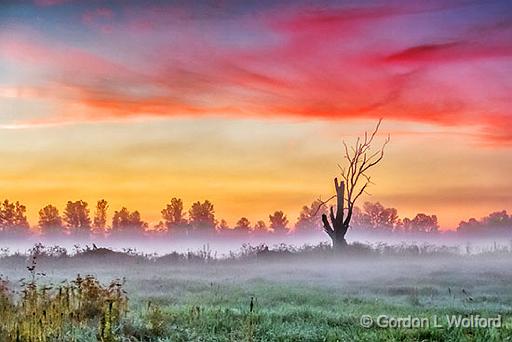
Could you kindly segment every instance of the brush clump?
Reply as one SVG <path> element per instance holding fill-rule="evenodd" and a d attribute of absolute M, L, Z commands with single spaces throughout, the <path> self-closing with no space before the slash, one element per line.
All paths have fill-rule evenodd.
<path fill-rule="evenodd" d="M 35 259 L 27 268 L 31 274 L 30 280 L 22 280 L 18 291 L 13 289 L 12 284 L 6 279 L 0 278 L 0 311 L 2 315 L 0 322 L 0 341 L 35 341 L 74 340 L 73 336 L 80 332 L 86 330 L 95 333 L 97 340 L 104 341 L 115 341 L 116 331 L 120 326 L 128 311 L 128 299 L 123 288 L 123 281 L 115 280 L 105 287 L 94 276 L 90 275 L 83 277 L 79 275 L 71 282 L 65 281 L 57 285 L 51 284 L 45 284 L 39 281 L 39 277 L 45 275 L 35 272 Z"/>

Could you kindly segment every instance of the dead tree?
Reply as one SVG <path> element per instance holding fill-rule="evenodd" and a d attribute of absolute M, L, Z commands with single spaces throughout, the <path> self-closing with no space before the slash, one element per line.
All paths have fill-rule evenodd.
<path fill-rule="evenodd" d="M 379 150 L 374 152 L 371 151 L 371 146 L 381 124 L 381 120 L 379 120 L 374 131 L 370 135 L 366 131 L 363 139 L 358 138 L 354 146 L 349 148 L 344 141 L 345 154 L 344 158 L 348 164 L 344 167 L 340 166 L 342 180 L 339 183 L 338 178 L 334 178 L 334 183 L 336 194 L 320 205 L 324 205 L 330 200 L 336 198 L 337 202 L 336 209 L 335 213 L 332 205 L 330 208 L 330 223 L 326 214 L 322 215 L 323 228 L 332 240 L 333 246 L 336 250 L 343 249 L 347 244 L 345 236 L 350 226 L 355 202 L 366 190 L 371 181 L 367 172 L 381 161 L 384 155 L 384 148 L 390 140 L 389 135 Z"/>

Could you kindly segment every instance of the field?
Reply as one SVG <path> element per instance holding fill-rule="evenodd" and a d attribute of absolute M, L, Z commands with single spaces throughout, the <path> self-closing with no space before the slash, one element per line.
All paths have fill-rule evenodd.
<path fill-rule="evenodd" d="M 186 261 L 171 257 L 156 259 L 148 259 L 141 256 L 95 251 L 72 257 L 40 256 L 37 262 L 38 283 L 57 283 L 63 280 L 91 274 L 105 284 L 116 278 L 124 279 L 124 287 L 129 298 L 129 311 L 122 324 L 115 329 L 115 338 L 136 341 L 367 341 L 386 340 L 409 341 L 512 341 L 512 256 L 508 253 L 468 256 L 459 255 L 393 256 L 368 255 L 359 257 L 331 255 L 327 253 L 310 256 L 302 255 L 284 255 L 218 261 L 202 258 Z M 412 327 L 363 327 L 360 322 L 362 315 L 370 315 L 375 321 L 381 315 L 394 318 L 424 317 L 430 321 L 429 326 Z M 465 316 L 496 317 L 501 314 L 502 327 L 486 328 L 449 327 L 446 317 L 460 314 Z M 15 287 L 17 279 L 27 277 L 27 259 L 22 256 L 4 256 L 0 261 L 0 273 Z M 70 338 L 79 341 L 94 340 L 96 326 L 82 326 L 74 330 Z M 436 315 L 439 327 L 432 326 Z"/>

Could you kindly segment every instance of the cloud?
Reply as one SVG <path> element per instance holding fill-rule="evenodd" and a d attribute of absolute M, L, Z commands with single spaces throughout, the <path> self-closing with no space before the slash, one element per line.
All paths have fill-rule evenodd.
<path fill-rule="evenodd" d="M 501 114 L 497 114 L 486 117 L 484 120 L 487 121 L 481 131 L 480 138 L 484 144 L 492 146 L 512 146 L 512 115 Z"/>
<path fill-rule="evenodd" d="M 443 44 L 433 44 L 414 46 L 390 55 L 384 58 L 385 61 L 390 62 L 399 62 L 418 61 L 422 61 L 429 60 L 441 57 L 446 51 L 455 50 L 452 48 L 459 46 L 461 43 L 445 43 Z"/>
<path fill-rule="evenodd" d="M 457 25 L 445 24 L 447 17 L 460 10 L 460 3 L 440 3 L 418 4 L 391 5 L 339 7 L 311 7 L 300 4 L 263 8 L 253 14 L 172 6 L 142 8 L 138 7 L 88 8 L 80 14 L 89 42 L 55 40 L 50 34 L 25 35 L 16 30 L 0 34 L 0 57 L 20 65 L 20 70 L 40 70 L 42 80 L 35 85 L 20 85 L 39 90 L 39 95 L 54 98 L 57 107 L 53 116 L 38 119 L 39 123 L 121 120 L 137 117 L 228 115 L 240 117 L 291 117 L 303 120 L 334 120 L 381 117 L 412 122 L 426 122 L 441 125 L 469 125 L 481 130 L 481 137 L 490 143 L 509 144 L 512 138 L 502 127 L 510 118 L 510 81 L 500 76 L 512 52 L 512 44 L 505 39 L 508 26 L 489 23 L 493 17 L 482 17 L 483 24 L 461 19 Z M 483 39 L 476 27 L 488 27 L 480 33 L 493 39 Z M 463 7 L 465 11 L 480 11 L 479 7 Z"/>
<path fill-rule="evenodd" d="M 397 52 L 385 57 L 383 61 L 394 63 L 435 63 L 458 62 L 467 62 L 473 60 L 499 58 L 508 58 L 512 56 L 512 46 L 507 45 L 503 46 L 489 46 L 485 43 L 455 42 L 450 43 L 429 44 L 410 47 L 402 51 Z"/>

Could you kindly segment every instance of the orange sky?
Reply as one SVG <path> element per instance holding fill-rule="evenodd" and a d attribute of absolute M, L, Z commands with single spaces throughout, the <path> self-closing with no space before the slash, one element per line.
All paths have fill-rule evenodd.
<path fill-rule="evenodd" d="M 287 120 L 239 120 L 215 118 L 201 119 L 152 120 L 141 122 L 88 124 L 4 130 L 0 131 L 2 140 L 11 142 L 0 147 L 2 160 L 8 160 L 0 170 L 0 183 L 4 197 L 21 201 L 28 206 L 30 220 L 36 223 L 38 209 L 51 202 L 62 208 L 68 200 L 83 199 L 93 204 L 99 198 L 108 199 L 113 210 L 123 206 L 140 210 L 147 221 L 158 222 L 160 209 L 174 196 L 183 198 L 186 206 L 197 200 L 209 199 L 214 202 L 218 216 L 232 223 L 245 214 L 252 221 L 265 218 L 274 210 L 285 210 L 293 223 L 301 206 L 319 197 L 326 198 L 332 194 L 332 179 L 337 173 L 337 163 L 342 161 L 342 138 L 351 141 L 367 127 L 372 127 L 375 122 L 367 120 L 336 123 L 325 121 L 311 122 Z M 387 120 L 382 126 L 382 132 L 390 132 L 392 137 L 384 161 L 372 174 L 375 184 L 370 188 L 371 195 L 361 200 L 381 201 L 384 205 L 397 207 L 401 216 L 411 216 L 418 212 L 437 214 L 443 227 L 455 227 L 460 220 L 473 216 L 480 217 L 495 209 L 510 208 L 512 157 L 508 149 L 489 148 L 468 137 L 472 131 L 461 127 L 443 129 L 425 125 L 409 125 Z"/>
<path fill-rule="evenodd" d="M 349 3 L 322 2 L 315 5 L 300 1 L 272 3 L 246 1 L 242 4 L 169 3 L 110 1 L 101 4 L 38 0 L 33 3 L 0 3 L 0 196 L 27 204 L 30 222 L 36 224 L 38 210 L 49 202 L 63 208 L 67 200 L 84 199 L 91 204 L 103 197 L 111 203 L 111 211 L 124 206 L 140 210 L 145 219 L 156 224 L 161 209 L 174 196 L 183 198 L 187 208 L 193 201 L 208 199 L 214 202 L 218 217 L 233 223 L 243 215 L 251 220 L 266 219 L 273 210 L 284 210 L 293 223 L 302 205 L 332 194 L 332 180 L 342 159 L 342 139 L 352 141 L 383 117 L 382 133 L 392 134 L 383 163 L 373 173 L 372 197 L 361 198 L 397 208 L 401 217 L 423 212 L 438 215 L 442 228 L 455 228 L 459 220 L 483 216 L 494 210 L 512 209 L 512 143 L 511 88 L 512 29 L 509 2 L 412 1 Z"/>

